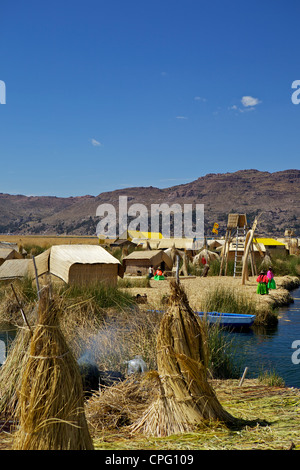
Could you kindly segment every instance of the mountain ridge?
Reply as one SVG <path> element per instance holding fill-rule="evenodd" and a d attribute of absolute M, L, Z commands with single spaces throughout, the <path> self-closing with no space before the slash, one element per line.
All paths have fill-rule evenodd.
<path fill-rule="evenodd" d="M 154 186 L 144 187 L 131 187 L 100 193 L 96 196 L 89 195 L 64 197 L 50 196 L 36 196 L 14 195 L 0 193 L 0 234 L 38 234 L 51 235 L 55 234 L 80 235 L 94 235 L 96 231 L 96 226 L 99 219 L 96 215 L 97 206 L 105 203 L 112 204 L 118 213 L 119 196 L 127 196 L 128 206 L 137 203 L 143 204 L 149 209 L 152 204 L 204 204 L 205 229 L 206 235 L 211 235 L 212 226 L 216 221 L 220 226 L 220 234 L 224 234 L 226 228 L 228 213 L 246 213 L 249 225 L 251 225 L 256 214 L 262 212 L 258 228 L 258 233 L 276 236 L 283 236 L 285 228 L 293 228 L 300 233 L 300 170 L 291 169 L 274 172 L 269 172 L 252 169 L 223 173 L 211 173 L 199 177 L 191 182 L 160 189 Z"/>

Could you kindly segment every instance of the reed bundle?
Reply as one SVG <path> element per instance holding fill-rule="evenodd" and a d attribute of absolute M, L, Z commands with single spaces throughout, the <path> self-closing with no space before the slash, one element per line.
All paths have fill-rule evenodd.
<path fill-rule="evenodd" d="M 169 304 L 160 326 L 157 339 L 157 362 L 160 392 L 158 399 L 152 404 L 140 419 L 136 421 L 131 428 L 131 432 L 141 432 L 147 435 L 152 435 L 160 437 L 178 433 L 189 432 L 195 429 L 195 426 L 204 420 L 217 420 L 226 423 L 233 423 L 236 419 L 223 409 L 207 379 L 207 368 L 208 354 L 204 331 L 198 319 L 190 307 L 185 292 L 177 282 L 170 281 L 171 293 L 169 300 Z"/>
<path fill-rule="evenodd" d="M 27 358 L 28 358 L 27 353 L 30 343 L 31 335 L 29 329 L 21 328 L 18 332 L 9 351 L 9 353 L 6 360 L 0 369 L 0 415 L 1 417 L 9 419 L 13 418 L 18 401 L 18 396 L 21 385 L 22 376 L 22 372 L 25 366 Z"/>
<path fill-rule="evenodd" d="M 26 364 L 22 374 L 22 380 L 16 415 L 19 422 L 19 428 L 15 437 L 14 448 L 18 450 L 90 450 L 94 448 L 89 432 L 85 416 L 82 382 L 77 363 L 68 346 L 58 324 L 59 308 L 57 302 L 50 298 L 49 288 L 45 287 L 40 294 L 38 313 L 38 323 L 35 327 Z"/>

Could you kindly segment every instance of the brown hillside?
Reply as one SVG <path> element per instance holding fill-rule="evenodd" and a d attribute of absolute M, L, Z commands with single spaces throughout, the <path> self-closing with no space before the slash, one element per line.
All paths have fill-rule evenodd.
<path fill-rule="evenodd" d="M 112 203 L 118 212 L 119 196 L 128 196 L 128 206 L 134 203 L 143 203 L 149 208 L 152 203 L 180 203 L 204 204 L 206 233 L 210 236 L 213 223 L 217 221 L 220 225 L 220 234 L 224 233 L 228 213 L 232 212 L 247 213 L 250 225 L 257 213 L 263 212 L 258 229 L 258 233 L 272 235 L 283 236 L 285 228 L 295 228 L 298 236 L 300 231 L 300 170 L 293 169 L 272 173 L 255 170 L 242 170 L 234 173 L 216 174 L 208 174 L 192 182 L 163 189 L 152 187 L 142 187 L 130 188 L 102 193 L 97 196 L 71 197 L 67 198 L 43 196 L 37 197 L 28 197 L 21 195 L 0 194 L 0 233 L 25 234 L 49 234 L 94 235 L 97 223 L 96 210 L 99 204 Z"/>

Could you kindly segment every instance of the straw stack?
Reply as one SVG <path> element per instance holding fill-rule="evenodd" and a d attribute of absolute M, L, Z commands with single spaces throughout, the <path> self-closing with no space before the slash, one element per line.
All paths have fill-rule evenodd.
<path fill-rule="evenodd" d="M 22 375 L 27 359 L 27 352 L 29 348 L 31 335 L 29 329 L 21 328 L 18 332 L 14 340 L 6 360 L 0 369 L 0 417 L 10 419 L 14 416 L 18 400 L 18 396 L 21 385 Z"/>
<path fill-rule="evenodd" d="M 81 377 L 76 361 L 67 345 L 58 325 L 58 311 L 57 303 L 50 299 L 48 287 L 41 291 L 38 314 L 38 323 L 35 328 L 31 341 L 29 355 L 27 363 L 22 374 L 22 380 L 17 410 L 17 416 L 19 423 L 19 429 L 16 434 L 14 448 L 18 450 L 91 450 L 93 447 L 84 412 L 84 401 Z"/>
<path fill-rule="evenodd" d="M 218 420 L 229 424 L 236 420 L 223 409 L 207 379 L 207 354 L 205 336 L 201 324 L 189 305 L 185 292 L 176 281 L 171 281 L 171 292 L 168 308 L 161 322 L 157 340 L 157 361 L 160 386 L 160 394 L 158 399 L 150 406 L 146 412 L 131 428 L 132 432 L 142 432 L 143 434 L 161 437 L 173 434 L 193 431 L 196 425 L 202 420 Z"/>

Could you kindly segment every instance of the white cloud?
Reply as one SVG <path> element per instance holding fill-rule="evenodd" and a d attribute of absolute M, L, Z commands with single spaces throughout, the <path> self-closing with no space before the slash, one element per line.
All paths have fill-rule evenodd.
<path fill-rule="evenodd" d="M 176 119 L 186 120 L 189 119 L 185 116 L 176 116 Z"/>
<path fill-rule="evenodd" d="M 95 139 L 91 139 L 91 142 L 93 146 L 98 147 L 96 146 L 101 146 L 101 143 Z"/>
<path fill-rule="evenodd" d="M 243 96 L 241 100 L 241 104 L 242 103 L 244 107 L 253 107 L 262 102 L 258 99 L 251 96 Z"/>

